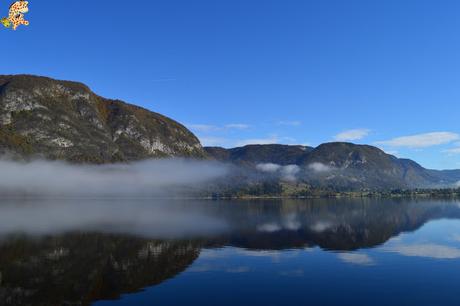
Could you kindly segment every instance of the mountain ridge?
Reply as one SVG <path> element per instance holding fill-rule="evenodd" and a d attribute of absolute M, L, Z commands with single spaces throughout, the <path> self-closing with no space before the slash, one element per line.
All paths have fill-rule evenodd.
<path fill-rule="evenodd" d="M 243 147 L 227 149 L 212 147 L 204 147 L 205 151 L 213 158 L 222 161 L 229 162 L 248 167 L 257 168 L 257 164 L 271 163 L 283 166 L 291 164 L 299 167 L 298 179 L 316 187 L 326 187 L 342 189 L 382 189 L 450 187 L 460 181 L 460 170 L 440 170 L 426 169 L 414 161 L 393 156 L 376 147 L 368 145 L 361 145 L 344 142 L 328 142 L 320 145 L 315 148 L 308 147 L 297 155 L 293 163 L 283 163 L 274 155 L 257 160 L 244 154 L 236 155 L 235 152 L 251 152 L 251 156 L 257 156 L 257 151 L 264 151 L 264 147 L 276 148 L 280 151 L 285 151 L 297 146 L 279 145 L 251 145 Z"/>
<path fill-rule="evenodd" d="M 139 106 L 114 99 L 108 99 L 95 94 L 85 83 L 57 80 L 46 77 L 27 75 L 0 75 L 0 154 L 19 159 L 41 158 L 51 160 L 62 160 L 77 163 L 105 163 L 126 162 L 153 158 L 176 157 L 208 159 L 234 164 L 244 169 L 249 169 L 258 175 L 264 173 L 270 180 L 279 179 L 295 179 L 312 187 L 343 189 L 383 189 L 457 187 L 460 180 L 460 170 L 428 170 L 412 160 L 398 158 L 370 145 L 360 145 L 343 142 L 324 143 L 314 148 L 300 145 L 256 144 L 228 149 L 217 147 L 202 147 L 199 139 L 182 124 L 167 117 Z M 256 167 L 260 164 L 276 164 L 266 167 Z M 251 184 L 254 175 L 246 175 Z M 241 171 L 237 174 L 244 177 Z"/>
<path fill-rule="evenodd" d="M 205 154 L 197 137 L 181 124 L 167 117 L 138 106 L 118 100 L 104 98 L 92 92 L 88 86 L 78 82 L 54 80 L 50 78 L 30 75 L 0 75 L 0 153 L 23 156 L 38 156 L 47 159 L 64 160 L 74 162 L 105 163 L 137 160 L 154 157 L 185 157 L 204 158 Z"/>

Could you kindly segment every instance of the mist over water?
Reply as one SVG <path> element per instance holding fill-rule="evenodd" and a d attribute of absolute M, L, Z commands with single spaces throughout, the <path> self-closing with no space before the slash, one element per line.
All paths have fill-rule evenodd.
<path fill-rule="evenodd" d="M 207 211 L 205 206 L 196 205 L 192 202 L 186 202 L 169 200 L 165 202 L 139 199 L 133 200 L 100 199 L 86 200 L 48 200 L 23 201 L 15 200 L 2 201 L 0 208 L 0 237 L 19 233 L 33 236 L 56 235 L 74 231 L 122 234 L 127 234 L 151 238 L 178 238 L 204 236 L 210 233 L 217 234 L 227 230 L 227 225 L 225 220 L 212 215 Z"/>
<path fill-rule="evenodd" d="M 226 200 L 138 198 L 100 197 L 102 198 L 56 198 L 0 199 L 0 238 L 16 234 L 31 236 L 59 235 L 74 232 L 84 232 L 114 234 L 125 234 L 147 238 L 164 239 L 218 239 L 242 236 L 250 238 L 252 247 L 263 246 L 271 236 L 273 247 L 286 246 L 318 245 L 330 249 L 351 249 L 364 246 L 371 242 L 384 241 L 390 237 L 381 234 L 382 228 L 411 229 L 416 228 L 431 219 L 446 218 L 460 218 L 460 207 L 457 202 L 397 200 L 357 199 L 273 200 Z M 239 245 L 241 241 L 238 239 L 234 242 Z"/>
<path fill-rule="evenodd" d="M 161 160 L 151 160 L 126 164 L 96 165 L 74 165 L 62 162 L 43 161 L 21 162 L 0 159 L 0 237 L 15 233 L 37 236 L 53 234 L 61 234 L 73 231 L 85 231 L 105 233 L 123 233 L 152 238 L 159 237 L 164 238 L 202 235 L 208 232 L 219 232 L 226 228 L 225 222 L 210 216 L 202 208 L 195 206 L 191 203 L 159 200 L 163 197 L 179 197 L 187 192 L 199 190 L 214 180 L 222 178 L 228 173 L 228 168 L 225 164 L 209 161 L 178 159 L 165 159 Z"/>
<path fill-rule="evenodd" d="M 0 301 L 10 300 L 9 305 L 49 305 L 78 304 L 89 296 L 94 305 L 184 305 L 190 301 L 202 305 L 215 305 L 216 301 L 201 293 L 204 288 L 209 288 L 219 297 L 218 305 L 286 305 L 285 295 L 296 304 L 317 304 L 332 297 L 328 305 L 354 304 L 362 292 L 369 292 L 358 305 L 400 305 L 399 299 L 413 283 L 414 294 L 423 294 L 416 305 L 457 305 L 456 287 L 460 265 L 460 206 L 457 200 L 377 199 L 246 200 L 210 200 L 139 198 L 121 198 L 116 196 L 96 198 L 56 198 L 0 199 Z M 378 304 L 383 284 L 386 291 L 397 292 Z M 254 298 L 253 284 L 264 284 L 263 293 Z M 431 294 L 433 288 L 441 290 L 448 289 L 442 297 Z M 238 293 L 232 301 L 227 298 L 229 289 Z M 338 277 L 338 270 L 344 281 L 330 282 Z"/>
<path fill-rule="evenodd" d="M 215 179 L 223 177 L 228 171 L 228 167 L 219 162 L 179 159 L 164 159 L 162 160 L 150 160 L 124 164 L 98 165 L 72 165 L 64 162 L 34 161 L 25 163 L 5 160 L 0 160 L 0 193 L 7 194 L 60 195 L 74 196 L 115 195 L 159 195 L 166 194 L 172 189 L 176 190 L 180 188 L 197 188 Z"/>

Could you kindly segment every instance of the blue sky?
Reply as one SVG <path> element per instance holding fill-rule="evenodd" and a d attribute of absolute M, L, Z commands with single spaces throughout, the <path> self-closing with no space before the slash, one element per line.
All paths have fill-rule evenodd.
<path fill-rule="evenodd" d="M 124 100 L 167 115 L 190 127 L 205 144 L 229 147 L 250 143 L 276 143 L 317 145 L 323 142 L 339 140 L 376 145 L 397 156 L 411 158 L 430 168 L 460 168 L 460 86 L 460 1 L 392 0 L 381 1 L 363 0 L 198 0 L 78 1 L 30 0 L 29 27 L 21 27 L 15 32 L 1 28 L 0 35 L 3 42 L 0 74 L 28 73 L 84 82 L 100 95 Z M 1 0 L 0 10 L 6 15 L 10 1 Z"/>

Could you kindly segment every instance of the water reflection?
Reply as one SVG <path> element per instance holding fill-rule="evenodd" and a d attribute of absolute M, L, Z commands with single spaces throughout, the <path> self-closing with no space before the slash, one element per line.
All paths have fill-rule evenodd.
<path fill-rule="evenodd" d="M 204 259 L 223 255 L 212 249 L 230 246 L 237 256 L 269 258 L 273 261 L 318 247 L 331 251 L 341 262 L 357 266 L 370 267 L 378 264 L 371 255 L 352 251 L 384 245 L 382 250 L 390 254 L 441 259 L 460 259 L 460 249 L 454 246 L 423 241 L 403 241 L 399 238 L 390 238 L 418 229 L 433 219 L 460 219 L 460 206 L 453 201 L 375 200 L 366 199 L 350 200 L 215 201 L 153 201 L 145 200 L 98 200 L 86 201 L 68 200 L 7 202 L 0 206 L 0 299 L 7 305 L 38 305 L 89 304 L 95 300 L 117 298 L 122 294 L 158 284 L 183 272 L 199 257 Z M 227 267 L 222 260 L 190 267 L 189 272 L 198 273 L 220 271 L 231 274 L 251 273 L 253 268 L 250 264 Z M 304 277 L 304 270 L 294 266 L 277 274 L 286 277 Z M 449 237 L 451 242 L 458 240 L 458 232 Z"/>
<path fill-rule="evenodd" d="M 0 292 L 0 300 L 9 305 L 62 305 L 66 303 L 81 303 L 86 305 L 95 300 L 117 298 L 122 292 L 134 292 L 148 285 L 154 285 L 176 275 L 187 268 L 199 255 L 200 251 L 199 245 L 192 241 L 166 241 L 148 240 L 131 237 L 116 236 L 96 234 L 71 234 L 57 237 L 49 237 L 32 240 L 22 237 L 12 238 L 0 247 L 0 269 L 2 278 Z"/>
<path fill-rule="evenodd" d="M 305 201 L 287 200 L 279 202 L 236 202 L 230 206 L 225 204 L 217 205 L 223 215 L 227 216 L 227 221 L 232 230 L 225 235 L 213 238 L 218 244 L 235 246 L 248 249 L 277 250 L 318 246 L 327 250 L 348 251 L 363 248 L 374 247 L 383 243 L 402 232 L 416 230 L 428 221 L 443 218 L 460 218 L 460 206 L 455 202 L 413 201 L 401 200 L 397 201 L 360 199 L 356 200 L 319 200 Z"/>

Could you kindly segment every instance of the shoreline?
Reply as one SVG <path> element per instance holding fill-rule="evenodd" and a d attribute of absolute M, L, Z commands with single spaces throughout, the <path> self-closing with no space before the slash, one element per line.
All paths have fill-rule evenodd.
<path fill-rule="evenodd" d="M 87 196 L 81 195 L 74 195 L 16 194 L 0 194 L 0 201 L 3 200 L 128 200 L 132 199 L 141 200 L 198 200 L 296 200 L 319 199 L 356 199 L 360 198 L 377 199 L 408 199 L 412 198 L 437 199 L 460 199 L 460 190 L 449 190 L 439 189 L 441 190 L 399 191 L 384 191 L 380 192 L 376 191 L 356 192 L 351 191 L 347 192 L 327 192 L 309 195 L 226 195 L 209 195 L 195 196 L 191 195 L 173 196 L 163 196 L 147 195 L 143 196 L 129 195 L 91 195 Z"/>

